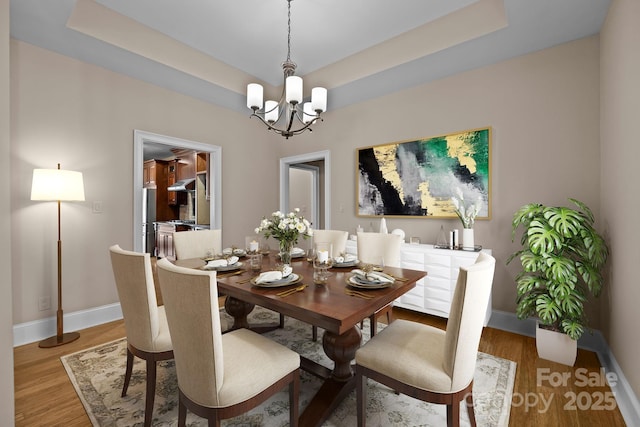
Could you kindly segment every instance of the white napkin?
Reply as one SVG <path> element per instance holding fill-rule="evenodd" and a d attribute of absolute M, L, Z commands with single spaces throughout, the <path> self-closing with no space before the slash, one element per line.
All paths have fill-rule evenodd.
<path fill-rule="evenodd" d="M 301 248 L 297 247 L 295 247 L 291 249 L 291 254 L 294 255 L 304 254 L 305 252 L 305 250 Z"/>
<path fill-rule="evenodd" d="M 394 278 L 384 273 L 378 272 L 370 272 L 366 273 L 362 270 L 358 269 L 354 269 L 352 272 L 355 276 L 362 280 L 369 281 L 374 281 L 382 283 L 391 283 L 396 282 Z"/>
<path fill-rule="evenodd" d="M 283 276 L 281 271 L 268 271 L 260 274 L 255 280 L 256 284 L 273 282 L 279 280 L 281 280 Z"/>
<path fill-rule="evenodd" d="M 357 257 L 353 254 L 346 254 L 343 256 L 338 256 L 334 258 L 334 260 L 337 264 L 348 263 L 357 261 Z"/>
<path fill-rule="evenodd" d="M 223 254 L 227 255 L 231 255 L 233 252 L 233 248 L 229 247 L 228 248 L 224 248 L 222 252 Z"/>
<path fill-rule="evenodd" d="M 237 256 L 232 256 L 227 259 L 218 259 L 210 261 L 207 263 L 206 268 L 215 268 L 229 266 L 233 265 L 237 263 L 239 259 Z"/>

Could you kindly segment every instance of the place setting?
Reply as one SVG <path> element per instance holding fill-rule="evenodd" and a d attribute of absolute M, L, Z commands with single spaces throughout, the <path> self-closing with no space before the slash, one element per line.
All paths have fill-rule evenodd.
<path fill-rule="evenodd" d="M 259 275 L 250 279 L 249 282 L 256 287 L 269 288 L 276 288 L 289 286 L 300 283 L 303 277 L 303 276 L 293 272 L 292 268 L 288 265 L 282 265 L 277 270 L 273 270 L 260 273 Z"/>
<path fill-rule="evenodd" d="M 380 270 L 382 269 L 371 264 L 362 264 L 359 268 L 352 270 L 350 275 L 346 279 L 347 284 L 352 288 L 363 290 L 383 289 L 392 286 L 395 282 L 397 278 Z"/>

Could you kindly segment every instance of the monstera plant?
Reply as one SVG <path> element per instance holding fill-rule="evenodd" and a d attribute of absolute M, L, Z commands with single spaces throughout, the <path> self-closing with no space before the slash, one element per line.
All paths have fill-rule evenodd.
<path fill-rule="evenodd" d="M 522 228 L 521 249 L 510 256 L 507 263 L 511 262 L 514 258 L 519 258 L 523 269 L 516 278 L 517 288 L 517 316 L 521 319 L 532 317 L 537 317 L 541 326 L 564 333 L 574 340 L 580 339 L 588 324 L 584 309 L 584 305 L 590 295 L 597 297 L 601 292 L 603 285 L 602 269 L 608 257 L 608 248 L 604 240 L 593 227 L 594 219 L 592 212 L 584 203 L 574 199 L 569 199 L 577 208 L 545 206 L 541 204 L 528 204 L 522 207 L 515 213 L 512 223 L 512 241 L 515 240 L 517 229 Z"/>

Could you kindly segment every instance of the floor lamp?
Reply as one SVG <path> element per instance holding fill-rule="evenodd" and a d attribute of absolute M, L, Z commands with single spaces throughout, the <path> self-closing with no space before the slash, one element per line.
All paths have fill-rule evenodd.
<path fill-rule="evenodd" d="M 61 201 L 85 201 L 84 190 L 82 173 L 60 169 L 60 163 L 57 169 L 34 169 L 33 174 L 31 196 L 31 200 L 38 201 L 57 201 L 57 226 L 58 230 L 57 253 L 58 270 L 57 285 L 57 335 L 39 342 L 39 347 L 46 348 L 55 347 L 69 343 L 79 338 L 80 334 L 77 332 L 63 333 L 62 287 L 62 254 L 60 209 Z"/>

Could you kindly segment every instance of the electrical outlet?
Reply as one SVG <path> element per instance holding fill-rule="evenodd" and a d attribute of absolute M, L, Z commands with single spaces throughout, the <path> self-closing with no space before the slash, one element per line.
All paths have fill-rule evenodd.
<path fill-rule="evenodd" d="M 99 214 L 103 212 L 103 206 L 102 201 L 93 201 L 92 204 L 92 212 L 95 214 Z"/>
<path fill-rule="evenodd" d="M 38 305 L 39 311 L 43 311 L 48 310 L 51 308 L 51 298 L 48 296 L 43 296 L 39 298 Z"/>

